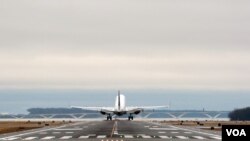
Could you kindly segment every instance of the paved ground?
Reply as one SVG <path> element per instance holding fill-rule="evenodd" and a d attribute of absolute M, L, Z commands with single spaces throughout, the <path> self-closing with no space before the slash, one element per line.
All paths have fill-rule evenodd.
<path fill-rule="evenodd" d="M 111 141 L 115 141 L 138 140 L 144 140 L 148 141 L 155 140 L 159 141 L 164 140 L 171 140 L 175 141 L 186 140 L 192 141 L 205 140 L 214 141 L 221 140 L 221 137 L 218 135 L 202 132 L 195 131 L 188 129 L 184 129 L 169 125 L 159 125 L 155 123 L 151 123 L 144 121 L 138 121 L 116 120 L 111 121 L 96 121 L 80 122 L 69 125 L 66 125 L 54 128 L 45 128 L 18 133 L 14 133 L 0 136 L 0 140 L 12 140 L 16 141 L 21 140 L 72 140 L 70 141 L 77 140 L 84 140 Z"/>

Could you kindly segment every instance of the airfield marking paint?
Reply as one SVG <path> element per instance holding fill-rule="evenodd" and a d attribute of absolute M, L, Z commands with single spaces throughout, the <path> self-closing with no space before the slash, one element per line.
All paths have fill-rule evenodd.
<path fill-rule="evenodd" d="M 112 131 L 110 137 L 112 138 L 114 134 L 118 134 L 117 127 L 117 122 L 116 120 L 113 126 Z"/>
<path fill-rule="evenodd" d="M 40 139 L 43 140 L 47 140 L 54 139 L 56 137 L 54 136 L 48 136 Z"/>
<path fill-rule="evenodd" d="M 184 128 L 178 127 L 171 125 L 166 125 L 168 126 L 176 129 L 188 131 L 197 133 L 205 135 L 209 135 L 210 136 L 215 137 L 215 139 L 221 139 L 221 136 L 214 134 L 203 132 L 193 130 Z M 144 122 L 153 124 L 157 125 L 161 125 L 158 123 L 156 123 L 144 121 Z"/>
<path fill-rule="evenodd" d="M 21 136 L 32 134 L 42 132 L 53 130 L 66 127 L 74 125 L 80 125 L 78 124 L 89 123 L 87 122 L 78 122 L 80 123 L 76 123 L 69 125 L 64 125 L 57 127 L 49 128 L 41 130 L 34 131 L 20 134 L 10 136 L 4 137 L 2 138 L 15 138 Z"/>
<path fill-rule="evenodd" d="M 82 130 L 82 128 L 64 128 L 60 129 L 55 129 L 53 130 L 60 131 L 66 131 L 64 130 L 69 131 L 73 131 Z"/>
<path fill-rule="evenodd" d="M 73 137 L 71 136 L 64 136 L 59 139 L 69 139 Z"/>

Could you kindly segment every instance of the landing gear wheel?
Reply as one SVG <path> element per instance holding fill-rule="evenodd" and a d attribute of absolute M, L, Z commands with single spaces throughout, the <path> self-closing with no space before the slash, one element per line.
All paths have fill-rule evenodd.
<path fill-rule="evenodd" d="M 133 116 L 131 114 L 128 118 L 128 120 L 133 120 Z"/>
<path fill-rule="evenodd" d="M 107 118 L 107 120 L 112 120 L 112 116 L 108 115 Z"/>

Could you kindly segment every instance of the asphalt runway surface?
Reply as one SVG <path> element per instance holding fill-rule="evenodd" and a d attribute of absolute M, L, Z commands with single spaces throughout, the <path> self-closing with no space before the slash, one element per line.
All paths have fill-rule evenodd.
<path fill-rule="evenodd" d="M 0 140 L 11 140 L 15 141 L 22 140 L 66 140 L 75 141 L 79 140 L 102 141 L 122 141 L 143 140 L 150 141 L 154 140 L 161 141 L 165 140 L 180 141 L 186 140 L 191 141 L 207 140 L 212 141 L 216 141 L 221 140 L 221 136 L 219 135 L 208 133 L 204 131 L 198 131 L 177 127 L 170 125 L 161 125 L 157 123 L 153 123 L 145 121 L 139 121 L 117 120 L 111 121 L 93 121 L 79 122 L 67 125 L 57 127 L 49 128 L 43 128 L 22 132 L 18 132 L 4 135 L 0 136 Z"/>

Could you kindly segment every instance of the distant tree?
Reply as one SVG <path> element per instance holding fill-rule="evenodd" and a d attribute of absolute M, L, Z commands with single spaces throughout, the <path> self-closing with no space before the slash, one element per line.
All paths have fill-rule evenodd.
<path fill-rule="evenodd" d="M 98 111 L 92 111 L 86 110 L 75 108 L 31 108 L 27 110 L 29 113 L 30 114 L 67 114 L 82 113 L 95 113 Z"/>
<path fill-rule="evenodd" d="M 235 121 L 235 120 L 239 120 L 243 121 L 250 120 L 250 107 L 246 107 L 246 108 L 239 109 L 235 109 L 235 110 L 229 113 L 229 116 L 230 120 Z"/>

